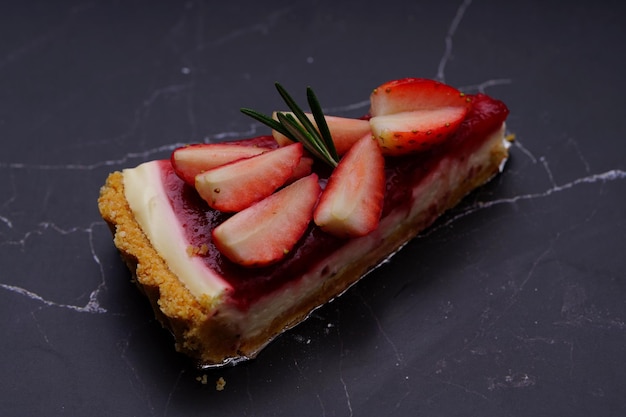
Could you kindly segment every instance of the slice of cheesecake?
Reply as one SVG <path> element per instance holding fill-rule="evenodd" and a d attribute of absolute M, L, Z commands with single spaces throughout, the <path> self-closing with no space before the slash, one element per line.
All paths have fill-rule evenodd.
<path fill-rule="evenodd" d="M 372 108 L 371 126 L 381 149 L 390 144 L 394 149 L 384 153 L 384 196 L 376 229 L 361 236 L 346 237 L 324 231 L 311 220 L 298 240 L 279 260 L 253 267 L 231 260 L 215 243 L 214 230 L 232 217 L 232 213 L 213 208 L 201 197 L 196 188 L 183 179 L 170 160 L 151 161 L 130 169 L 112 173 L 101 190 L 98 209 L 114 233 L 114 242 L 134 276 L 139 287 L 151 302 L 157 317 L 174 335 L 177 349 L 192 357 L 205 367 L 218 366 L 254 357 L 275 337 L 304 320 L 315 309 L 338 296 L 374 268 L 387 259 L 466 195 L 501 171 L 508 155 L 508 144 L 504 136 L 504 122 L 509 112 L 504 104 L 485 95 L 462 96 L 466 104 L 457 127 L 441 125 L 452 132 L 444 137 L 432 138 L 433 130 L 420 136 L 409 129 L 410 138 L 376 131 L 389 123 L 384 117 L 388 109 Z M 276 149 L 280 146 L 270 135 L 237 142 L 242 147 Z M 314 175 L 324 189 L 333 170 L 313 164 Z M 412 142 L 407 152 L 398 151 L 412 140 L 422 143 L 419 147 Z M 392 108 L 393 114 L 406 112 Z M 448 102 L 435 107 L 450 107 Z M 460 111 L 451 109 L 448 114 Z"/>

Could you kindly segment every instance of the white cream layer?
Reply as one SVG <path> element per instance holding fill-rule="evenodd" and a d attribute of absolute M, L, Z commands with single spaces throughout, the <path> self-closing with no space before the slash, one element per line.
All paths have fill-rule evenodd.
<path fill-rule="evenodd" d="M 153 246 L 166 262 L 170 270 L 181 280 L 194 296 L 200 300 L 206 296 L 209 300 L 217 298 L 226 290 L 231 289 L 230 285 L 217 274 L 205 266 L 201 258 L 189 255 L 187 249 L 189 245 L 184 232 L 163 188 L 160 161 L 151 161 L 123 171 L 125 196 L 137 221 Z"/>

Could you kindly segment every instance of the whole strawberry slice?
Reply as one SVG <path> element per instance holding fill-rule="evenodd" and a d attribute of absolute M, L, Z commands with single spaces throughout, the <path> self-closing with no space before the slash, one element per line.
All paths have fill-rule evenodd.
<path fill-rule="evenodd" d="M 313 210 L 320 194 L 320 189 L 317 174 L 311 174 L 293 183 L 246 209 L 232 216 L 213 230 L 213 241 L 220 252 L 233 262 L 248 267 L 257 267 L 272 264 L 284 258 L 304 234 L 313 216 Z"/>
<path fill-rule="evenodd" d="M 303 155 L 303 147 L 299 142 L 288 146 L 279 148 L 248 158 L 238 160 L 209 170 L 199 174 L 195 178 L 195 187 L 199 194 L 212 208 L 226 212 L 236 212 L 244 209 L 268 196 L 282 186 L 291 178 Z"/>
<path fill-rule="evenodd" d="M 453 107 L 449 106 L 435 109 L 419 110 L 374 117 L 370 119 L 372 135 L 379 143 L 382 151 L 385 155 L 402 155 L 408 153 L 426 150 L 448 139 L 458 128 L 465 118 L 468 110 L 464 107 Z"/>
<path fill-rule="evenodd" d="M 314 213 L 314 221 L 324 231 L 343 238 L 362 236 L 369 233 L 377 228 L 382 211 L 385 191 L 385 182 L 384 159 L 376 141 L 372 140 L 371 135 L 366 135 L 355 144 L 342 158 L 330 177 Z"/>
<path fill-rule="evenodd" d="M 402 79 L 390 81 L 374 89 L 370 97 L 370 115 L 373 117 L 392 114 L 409 111 L 424 110 L 434 109 L 444 107 L 464 107 L 469 108 L 471 104 L 471 98 L 453 87 L 434 80 L 421 78 L 404 78 Z"/>
<path fill-rule="evenodd" d="M 184 181 L 191 186 L 195 186 L 195 178 L 198 174 L 219 166 L 244 158 L 248 158 L 252 156 L 267 152 L 271 148 L 252 146 L 244 146 L 237 144 L 221 143 L 219 144 L 195 144 L 178 148 L 173 152 L 170 159 L 173 167 L 177 175 Z"/>
<path fill-rule="evenodd" d="M 352 145 L 366 134 L 370 132 L 370 126 L 367 120 L 341 117 L 337 116 L 330 116 L 326 115 L 324 117 L 328 126 L 335 147 L 338 155 L 344 155 L 352 146 Z M 273 130 L 272 133 L 277 143 L 282 146 L 292 143 L 292 141 L 280 132 Z M 316 126 L 312 113 L 304 113 L 315 126 Z M 274 120 L 277 120 L 276 111 L 272 116 Z"/>
<path fill-rule="evenodd" d="M 371 95 L 370 123 L 373 137 L 377 139 L 384 154 L 389 155 L 397 155 L 426 150 L 450 137 L 458 128 L 465 117 L 471 105 L 471 98 L 450 86 L 433 80 L 417 78 L 406 78 L 386 83 L 375 89 Z"/>

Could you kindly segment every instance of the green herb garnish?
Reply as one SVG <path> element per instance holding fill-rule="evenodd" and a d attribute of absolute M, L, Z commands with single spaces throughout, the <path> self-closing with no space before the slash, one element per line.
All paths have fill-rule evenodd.
<path fill-rule="evenodd" d="M 302 110 L 283 87 L 277 82 L 275 86 L 292 113 L 277 112 L 278 121 L 254 110 L 242 108 L 241 112 L 279 132 L 295 142 L 299 142 L 312 154 L 327 163 L 333 167 L 337 166 L 339 159 L 325 118 L 321 107 L 313 91 L 309 86 L 307 89 L 307 100 L 317 127 L 312 123 Z"/>

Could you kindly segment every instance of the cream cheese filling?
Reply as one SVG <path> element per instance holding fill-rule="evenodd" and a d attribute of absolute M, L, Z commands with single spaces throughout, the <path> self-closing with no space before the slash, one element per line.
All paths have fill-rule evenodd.
<path fill-rule="evenodd" d="M 226 291 L 231 289 L 230 285 L 211 269 L 207 268 L 199 257 L 190 256 L 187 249 L 189 245 L 175 212 L 173 210 L 163 186 L 159 161 L 151 161 L 123 171 L 125 196 L 136 220 L 155 249 L 166 262 L 169 268 L 199 301 L 207 298 L 209 302 L 218 298 Z"/>

